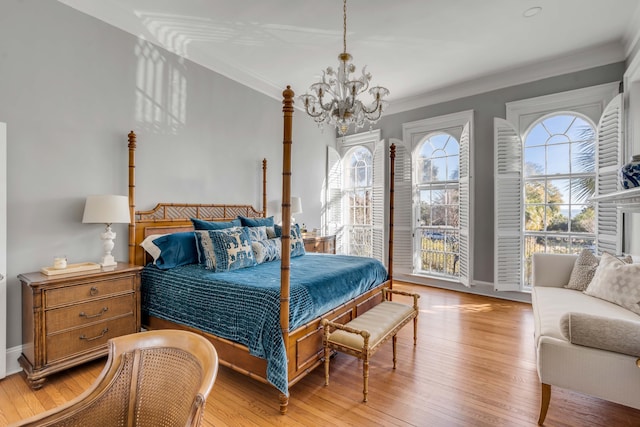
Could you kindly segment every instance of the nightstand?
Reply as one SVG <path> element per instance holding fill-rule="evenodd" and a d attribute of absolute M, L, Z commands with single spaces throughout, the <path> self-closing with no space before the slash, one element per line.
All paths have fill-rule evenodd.
<path fill-rule="evenodd" d="M 18 362 L 25 372 L 30 388 L 37 389 L 41 387 L 47 376 L 108 354 L 107 341 L 111 338 L 140 331 L 140 271 L 142 267 L 119 262 L 115 268 L 49 276 L 39 272 L 19 274 L 22 286 L 23 350 Z"/>
<path fill-rule="evenodd" d="M 303 239 L 306 253 L 307 252 L 328 253 L 335 254 L 336 250 L 335 245 L 336 235 L 331 235 L 319 236 L 303 235 Z"/>

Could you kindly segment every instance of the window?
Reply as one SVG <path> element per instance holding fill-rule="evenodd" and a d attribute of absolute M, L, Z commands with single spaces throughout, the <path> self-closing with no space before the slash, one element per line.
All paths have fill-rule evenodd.
<path fill-rule="evenodd" d="M 415 268 L 416 272 L 456 278 L 459 274 L 458 264 L 459 253 L 459 142 L 454 136 L 439 132 L 429 135 L 416 149 L 414 154 L 415 190 L 417 197 L 418 220 L 414 236 L 414 244 L 418 252 L 417 256 L 419 261 Z"/>
<path fill-rule="evenodd" d="M 374 130 L 344 137 L 337 140 L 340 151 L 328 146 L 327 159 L 327 176 L 324 187 L 323 230 L 325 234 L 336 234 L 336 253 L 373 257 L 383 262 L 386 262 L 384 241 L 385 233 L 386 190 L 385 185 L 386 167 L 389 157 L 387 146 L 380 138 L 380 130 Z"/>
<path fill-rule="evenodd" d="M 344 220 L 346 235 L 346 254 L 372 257 L 372 235 L 371 231 L 372 221 L 372 187 L 373 183 L 372 172 L 373 155 L 366 147 L 358 146 L 349 150 L 343 160 L 345 181 L 343 187 L 343 199 L 346 204 L 346 214 Z"/>
<path fill-rule="evenodd" d="M 595 191 L 595 126 L 589 119 L 570 113 L 551 114 L 535 122 L 524 138 L 524 227 L 525 285 L 531 285 L 531 257 L 534 252 L 562 253 L 578 253 L 584 248 L 595 250 L 595 206 L 589 200 Z"/>
<path fill-rule="evenodd" d="M 494 286 L 496 290 L 521 290 L 529 285 L 531 280 L 531 255 L 535 252 L 575 253 L 584 248 L 599 252 L 619 253 L 621 246 L 620 232 L 621 216 L 611 204 L 590 201 L 591 195 L 617 191 L 617 171 L 622 151 L 621 96 L 616 96 L 618 83 L 604 85 L 514 102 L 507 104 L 507 120 L 494 118 L 495 176 L 494 184 L 495 220 Z"/>
<path fill-rule="evenodd" d="M 472 204 L 471 142 L 473 118 L 473 110 L 403 124 L 403 141 L 393 141 L 396 145 L 395 179 L 394 270 L 398 274 L 419 275 L 454 281 L 470 286 L 472 275 L 472 237 L 470 231 Z"/>

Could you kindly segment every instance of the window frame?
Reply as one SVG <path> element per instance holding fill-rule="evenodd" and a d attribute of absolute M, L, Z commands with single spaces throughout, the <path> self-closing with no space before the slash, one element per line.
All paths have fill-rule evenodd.
<path fill-rule="evenodd" d="M 400 167 L 411 169 L 410 177 L 400 177 L 396 173 L 396 194 L 401 193 L 397 190 L 399 185 L 403 188 L 408 185 L 411 191 L 410 202 L 411 206 L 407 207 L 397 204 L 394 208 L 398 218 L 395 222 L 403 224 L 408 223 L 407 231 L 396 226 L 398 240 L 411 238 L 411 254 L 404 253 L 409 246 L 403 241 L 399 241 L 394 247 L 394 260 L 410 256 L 412 260 L 410 270 L 406 271 L 396 268 L 399 273 L 421 277 L 431 278 L 445 282 L 460 283 L 467 287 L 471 286 L 473 279 L 473 216 L 474 196 L 473 173 L 474 164 L 473 157 L 474 113 L 472 109 L 402 124 L 403 132 L 403 138 L 402 145 L 398 146 L 399 154 L 396 158 L 407 158 L 407 164 Z M 460 198 L 459 205 L 461 246 L 459 261 L 461 265 L 459 277 L 431 273 L 419 272 L 416 267 L 420 261 L 419 257 L 421 252 L 415 237 L 419 215 L 419 205 L 416 195 L 415 158 L 416 149 L 428 136 L 440 132 L 454 136 L 457 140 L 459 145 L 459 178 Z M 411 218 L 406 222 L 405 217 Z"/>
<path fill-rule="evenodd" d="M 529 291 L 531 287 L 525 286 L 524 275 L 524 236 L 526 231 L 524 225 L 524 140 L 532 126 L 544 117 L 562 112 L 569 112 L 589 119 L 591 123 L 599 124 L 608 104 L 618 95 L 619 83 L 615 82 L 595 86 L 506 103 L 506 121 L 513 129 L 514 135 L 504 134 L 504 138 L 510 137 L 519 138 L 520 160 L 519 170 L 522 188 L 522 193 L 520 197 L 521 204 L 520 233 L 521 242 L 520 246 L 522 262 L 519 268 L 519 279 L 503 283 L 498 276 L 498 270 L 504 270 L 504 266 L 499 264 L 499 245 L 500 223 L 496 218 L 494 233 L 496 241 L 494 251 L 494 288 L 498 291 L 510 290 L 515 291 Z M 499 209 L 500 194 L 495 194 L 495 218 L 500 217 Z M 499 185 L 499 173 L 496 169 L 496 191 Z M 498 138 L 498 124 L 496 123 L 494 138 Z M 600 172 L 596 163 L 596 176 Z M 496 157 L 500 147 L 496 146 Z M 598 124 L 594 128 L 598 131 Z M 498 163 L 493 167 L 498 168 Z"/>

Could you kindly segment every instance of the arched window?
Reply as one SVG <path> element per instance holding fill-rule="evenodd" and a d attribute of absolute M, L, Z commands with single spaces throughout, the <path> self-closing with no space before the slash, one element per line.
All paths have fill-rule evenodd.
<path fill-rule="evenodd" d="M 595 209 L 589 198 L 595 193 L 595 125 L 588 119 L 573 112 L 562 112 L 545 116 L 534 122 L 523 136 L 523 156 L 524 200 L 525 283 L 531 283 L 531 257 L 534 252 L 565 253 L 579 253 L 584 247 L 595 252 Z"/>
<path fill-rule="evenodd" d="M 347 254 L 372 257 L 372 187 L 373 183 L 372 172 L 373 155 L 370 150 L 362 146 L 355 146 L 345 154 L 343 162 L 344 168 L 344 174 L 343 193 L 346 210 L 344 218 L 346 244 Z"/>
<path fill-rule="evenodd" d="M 435 132 L 427 135 L 422 142 L 417 145 L 414 154 L 414 174 L 417 224 L 414 234 L 416 254 L 419 259 L 415 266 L 416 272 L 455 278 L 459 277 L 459 259 L 460 255 L 459 240 L 460 236 L 459 203 L 460 199 L 459 184 L 460 144 L 454 136 L 443 132 Z"/>

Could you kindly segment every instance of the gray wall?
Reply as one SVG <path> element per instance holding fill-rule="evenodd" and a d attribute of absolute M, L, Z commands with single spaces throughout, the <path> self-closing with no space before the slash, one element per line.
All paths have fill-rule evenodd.
<path fill-rule="evenodd" d="M 473 149 L 475 173 L 475 184 L 474 224 L 471 228 L 474 233 L 474 280 L 493 283 L 493 241 L 494 237 L 493 210 L 494 199 L 493 194 L 493 117 L 506 118 L 505 103 L 606 83 L 622 80 L 625 66 L 623 62 L 554 77 L 451 101 L 383 117 L 378 124 L 384 139 L 395 138 L 402 139 L 402 123 L 473 109 L 475 130 Z"/>
<path fill-rule="evenodd" d="M 7 262 L 8 268 L 7 347 L 21 345 L 21 295 L 17 275 L 50 265 L 55 254 L 66 254 L 70 262 L 99 261 L 102 252 L 99 234 L 105 226 L 81 223 L 85 197 L 90 194 L 127 194 L 127 133 L 133 129 L 138 135 L 136 196 L 138 209 L 151 209 L 157 202 L 246 203 L 261 207 L 261 159 L 268 158 L 268 207 L 277 206 L 281 191 L 282 165 L 282 102 L 270 98 L 55 1 L 3 0 L 0 4 L 0 122 L 7 122 L 8 152 L 8 221 Z M 303 196 L 304 212 L 295 218 L 311 227 L 320 227 L 320 191 L 324 177 L 326 146 L 335 144 L 332 132 L 320 133 L 314 123 L 297 110 L 294 114 L 293 175 L 292 194 Z M 114 252 L 116 259 L 127 260 L 127 227 L 120 224 L 113 226 L 118 235 Z"/>

